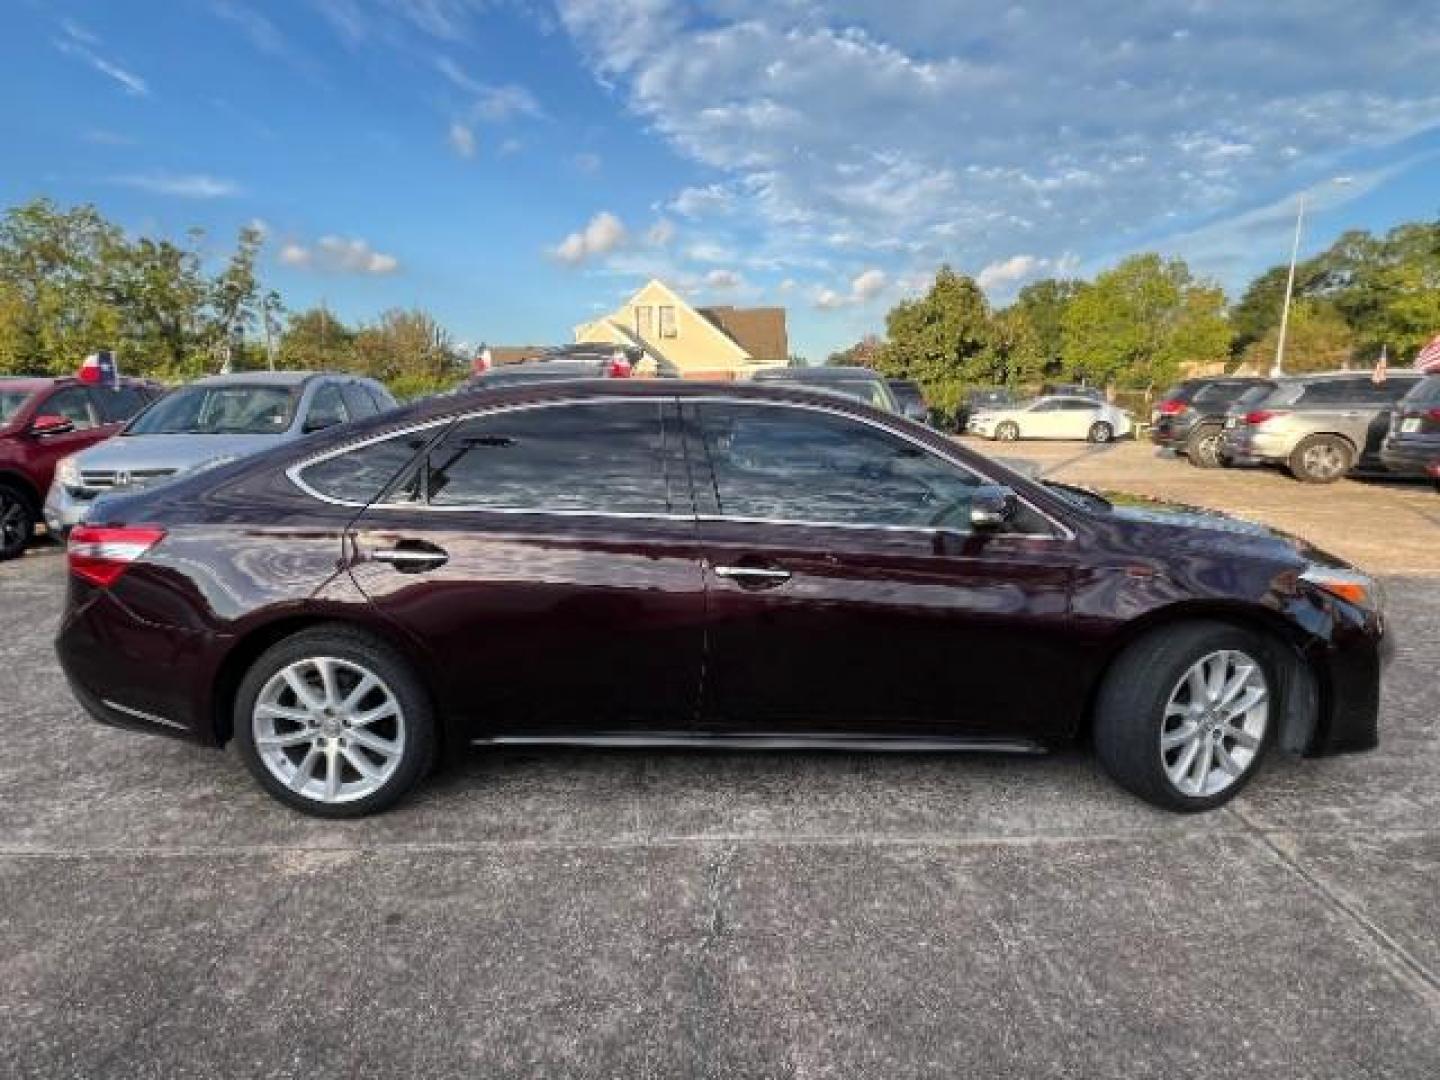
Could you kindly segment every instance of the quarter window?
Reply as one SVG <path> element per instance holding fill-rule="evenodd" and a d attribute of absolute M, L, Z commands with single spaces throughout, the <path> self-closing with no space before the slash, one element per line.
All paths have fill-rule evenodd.
<path fill-rule="evenodd" d="M 637 401 L 578 403 L 501 411 L 460 423 L 429 456 L 420 481 L 420 495 L 433 505 L 492 510 L 575 511 L 602 513 L 664 514 L 669 512 L 660 402 Z"/>
<path fill-rule="evenodd" d="M 971 473 L 879 428 L 833 414 L 785 406 L 709 403 L 700 406 L 701 424 L 714 475 L 716 493 L 723 516 L 778 521 L 887 526 L 968 528 L 970 500 L 981 479 Z"/>
<path fill-rule="evenodd" d="M 403 435 L 362 446 L 319 461 L 305 468 L 300 475 L 306 485 L 328 498 L 359 505 L 367 504 L 376 499 L 411 462 L 427 441 L 430 433 L 422 431 Z M 400 496 L 396 501 L 413 497 L 413 489 L 409 494 Z"/>
<path fill-rule="evenodd" d="M 345 383 L 342 391 L 346 408 L 351 418 L 356 419 L 376 415 L 378 411 L 373 400 L 360 383 Z"/>
<path fill-rule="evenodd" d="M 123 386 L 113 389 L 97 389 L 92 391 L 94 400 L 105 423 L 115 423 L 129 420 L 147 404 L 147 400 L 135 386 Z"/>
<path fill-rule="evenodd" d="M 95 425 L 90 408 L 87 391 L 82 388 L 76 387 L 59 391 L 53 395 L 39 407 L 38 413 L 62 416 L 70 420 L 76 430 L 92 429 Z"/>

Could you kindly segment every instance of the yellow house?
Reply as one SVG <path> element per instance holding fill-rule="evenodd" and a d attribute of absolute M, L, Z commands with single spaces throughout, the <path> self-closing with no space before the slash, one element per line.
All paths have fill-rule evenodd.
<path fill-rule="evenodd" d="M 660 371 L 686 378 L 731 380 L 745 378 L 760 368 L 786 362 L 785 309 L 694 308 L 659 279 L 649 281 L 614 312 L 574 328 L 575 343 L 603 343 L 643 347 Z"/>

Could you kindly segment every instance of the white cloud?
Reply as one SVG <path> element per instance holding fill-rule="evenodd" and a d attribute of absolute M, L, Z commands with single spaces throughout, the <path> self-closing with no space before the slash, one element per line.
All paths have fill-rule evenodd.
<path fill-rule="evenodd" d="M 852 293 L 858 302 L 864 302 L 875 297 L 883 290 L 887 283 L 887 275 L 879 269 L 872 268 L 863 272 L 852 281 Z"/>
<path fill-rule="evenodd" d="M 984 289 L 989 290 L 997 287 L 1009 285 L 1034 275 L 1042 262 L 1034 256 L 1026 254 L 1017 254 L 1006 259 L 990 263 L 983 267 L 977 276 L 977 282 Z"/>
<path fill-rule="evenodd" d="M 732 270 L 718 268 L 708 272 L 704 278 L 704 283 L 712 289 L 720 291 L 728 291 L 740 288 L 745 284 L 743 276 Z"/>
<path fill-rule="evenodd" d="M 61 25 L 64 36 L 54 42 L 56 48 L 64 54 L 82 60 L 96 70 L 119 83 L 127 94 L 143 97 L 151 95 L 149 85 L 141 76 L 100 55 L 95 50 L 103 44 L 98 37 L 72 20 L 64 19 Z"/>
<path fill-rule="evenodd" d="M 286 243 L 280 250 L 278 257 L 283 264 L 296 268 L 311 269 L 327 273 L 371 275 L 387 275 L 399 269 L 397 257 L 374 250 L 365 240 L 332 235 L 321 236 L 310 248 L 294 241 Z"/>
<path fill-rule="evenodd" d="M 580 152 L 572 155 L 571 162 L 577 171 L 587 175 L 592 175 L 598 172 L 602 165 L 602 160 L 599 154 L 591 152 Z"/>
<path fill-rule="evenodd" d="M 819 287 L 812 292 L 812 300 L 815 307 L 824 310 L 834 310 L 862 305 L 878 297 L 886 288 L 889 283 L 889 276 L 880 269 L 872 267 L 863 271 L 852 279 L 848 291 L 839 292 L 829 287 Z"/>
<path fill-rule="evenodd" d="M 234 181 L 203 174 L 180 174 L 161 172 L 153 172 L 145 174 L 127 175 L 113 178 L 114 183 L 159 195 L 193 199 L 211 199 L 235 196 L 241 193 L 242 188 Z"/>
<path fill-rule="evenodd" d="M 551 252 L 552 256 L 560 262 L 570 265 L 578 265 L 590 259 L 610 253 L 624 243 L 627 235 L 625 227 L 619 218 L 609 211 L 601 211 L 592 218 L 583 230 L 569 234 Z"/>
<path fill-rule="evenodd" d="M 676 228 L 672 221 L 662 217 L 654 223 L 647 231 L 645 235 L 646 243 L 652 246 L 661 247 L 668 245 L 673 239 L 676 233 Z"/>
<path fill-rule="evenodd" d="M 451 147 L 457 154 L 463 158 L 469 159 L 475 156 L 477 147 L 475 134 L 469 126 L 457 121 L 451 123 L 448 134 L 448 140 Z"/>
<path fill-rule="evenodd" d="M 1059 262 L 1036 249 L 1110 256 L 1146 246 L 1184 254 L 1183 241 L 1199 224 L 1264 204 L 1311 182 L 1349 155 L 1398 154 L 1400 142 L 1433 126 L 1440 111 L 1440 39 L 1426 5 L 1345 0 L 1275 0 L 1260 28 L 1243 6 L 1203 3 L 1173 7 L 1080 0 L 1039 13 L 1005 4 L 968 11 L 964 20 L 933 0 L 846 0 L 842 5 L 793 0 L 717 0 L 697 6 L 674 0 L 558 0 L 562 23 L 593 71 L 680 155 L 718 178 L 680 191 L 662 209 L 683 219 L 713 218 L 717 242 L 777 259 L 833 259 L 842 265 L 875 264 L 892 278 L 944 261 L 986 268 L 997 287 L 1022 280 L 1032 270 L 1014 262 L 1016 251 Z M 831 286 L 818 292 L 827 306 L 850 304 L 854 291 Z M 1246 271 L 1284 257 L 1268 248 L 1248 253 Z"/>
<path fill-rule="evenodd" d="M 520 118 L 541 118 L 545 113 L 535 96 L 528 88 L 515 83 L 497 84 L 486 83 L 470 75 L 447 55 L 435 58 L 435 66 L 451 83 L 471 97 L 470 113 L 477 122 L 501 123 Z"/>

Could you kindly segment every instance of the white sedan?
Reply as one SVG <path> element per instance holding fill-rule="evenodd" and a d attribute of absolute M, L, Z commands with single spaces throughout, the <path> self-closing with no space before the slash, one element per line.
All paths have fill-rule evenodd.
<path fill-rule="evenodd" d="M 1114 439 L 1132 435 L 1133 421 L 1126 411 L 1102 400 L 1082 396 L 1050 395 L 1006 408 L 981 410 L 972 415 L 967 426 L 968 433 L 1002 441 L 1015 441 L 1023 438 L 1087 440 L 1096 443 L 1107 443 Z"/>

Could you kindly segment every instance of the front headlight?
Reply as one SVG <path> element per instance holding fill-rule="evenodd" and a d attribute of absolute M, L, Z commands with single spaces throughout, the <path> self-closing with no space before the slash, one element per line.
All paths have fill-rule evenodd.
<path fill-rule="evenodd" d="M 82 486 L 82 479 L 76 455 L 71 455 L 60 460 L 57 464 L 55 471 L 55 479 L 63 486 L 67 488 L 78 488 Z"/>
<path fill-rule="evenodd" d="M 1372 611 L 1379 611 L 1384 608 L 1385 600 L 1383 589 L 1376 580 L 1357 571 L 1316 565 L 1312 565 L 1299 576 L 1302 580 L 1330 594 L 1356 606 Z"/>

